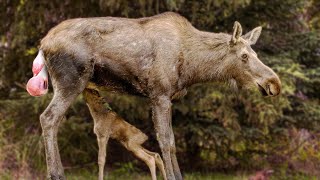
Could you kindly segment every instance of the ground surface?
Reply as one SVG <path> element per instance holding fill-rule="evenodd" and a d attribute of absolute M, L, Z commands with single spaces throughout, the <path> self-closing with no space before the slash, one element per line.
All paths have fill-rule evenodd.
<path fill-rule="evenodd" d="M 240 174 L 242 173 L 234 174 L 210 173 L 210 174 L 193 173 L 189 173 L 184 176 L 184 180 L 248 180 L 248 175 Z M 109 177 L 104 179 L 107 180 L 150 180 L 151 178 L 149 174 L 145 173 L 133 173 L 123 174 L 119 175 L 118 173 L 112 173 L 107 176 Z M 93 174 L 89 172 L 85 172 L 81 173 L 77 173 L 67 174 L 67 179 L 74 180 L 96 180 L 97 178 L 97 174 Z M 319 180 L 319 178 L 315 177 L 311 177 L 300 175 L 290 176 L 290 177 L 281 175 L 283 176 L 280 177 L 274 176 L 270 179 L 273 180 Z M 159 180 L 163 179 L 160 177 L 158 177 Z"/>
<path fill-rule="evenodd" d="M 220 173 L 208 173 L 204 174 L 200 173 L 188 173 L 184 175 L 184 180 L 248 180 L 249 175 L 245 173 L 234 173 L 230 174 L 224 173 L 226 174 Z M 105 180 L 150 180 L 151 178 L 150 174 L 144 172 L 142 173 L 135 172 L 131 173 L 122 171 L 123 172 L 113 172 L 108 174 L 105 178 Z M 98 174 L 95 170 L 91 171 L 85 170 L 66 170 L 66 176 L 68 180 L 98 180 Z M 33 175 L 32 177 L 23 173 L 0 173 L 0 180 L 41 180 L 46 178 L 43 176 L 41 177 Z M 320 177 L 314 177 L 301 175 L 275 175 L 271 177 L 271 180 L 320 180 Z M 158 177 L 159 180 L 162 180 L 162 178 Z"/>

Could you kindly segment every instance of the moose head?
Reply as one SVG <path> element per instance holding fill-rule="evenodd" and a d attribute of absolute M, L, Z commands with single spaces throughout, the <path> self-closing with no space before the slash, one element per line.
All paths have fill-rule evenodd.
<path fill-rule="evenodd" d="M 261 62 L 256 53 L 251 47 L 251 45 L 254 45 L 257 41 L 261 33 L 262 28 L 260 26 L 255 28 L 251 31 L 244 35 L 242 35 L 242 28 L 239 22 L 234 22 L 233 33 L 229 42 L 229 51 L 225 58 L 225 64 L 229 64 L 227 70 L 232 82 L 239 88 L 244 88 L 257 87 L 264 96 L 275 96 L 279 94 L 281 90 L 281 83 L 279 78 L 273 70 Z"/>

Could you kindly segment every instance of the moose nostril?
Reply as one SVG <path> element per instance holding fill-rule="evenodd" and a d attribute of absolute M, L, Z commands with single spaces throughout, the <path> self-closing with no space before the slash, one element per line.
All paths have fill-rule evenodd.
<path fill-rule="evenodd" d="M 267 90 L 269 94 L 269 95 L 273 96 L 275 94 L 272 93 L 271 86 L 269 83 L 267 86 Z"/>

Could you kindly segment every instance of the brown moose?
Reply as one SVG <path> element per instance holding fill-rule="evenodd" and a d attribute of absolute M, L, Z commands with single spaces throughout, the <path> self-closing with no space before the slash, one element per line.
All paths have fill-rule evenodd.
<path fill-rule="evenodd" d="M 47 79 L 40 70 L 45 67 L 51 78 L 54 94 L 52 101 L 40 117 L 46 151 L 48 179 L 65 179 L 58 148 L 57 141 L 58 126 L 67 109 L 77 96 L 86 89 L 101 91 L 106 90 L 141 96 L 149 98 L 152 109 L 152 118 L 165 166 L 166 176 L 169 180 L 182 179 L 176 156 L 175 143 L 171 122 L 171 99 L 175 94 L 179 94 L 192 84 L 211 81 L 217 81 L 230 82 L 239 88 L 257 87 L 265 96 L 274 96 L 280 94 L 281 84 L 279 78 L 272 70 L 261 62 L 250 46 L 256 43 L 261 33 L 261 27 L 255 28 L 243 36 L 240 23 L 235 22 L 232 34 L 204 32 L 196 29 L 183 17 L 175 13 L 170 12 L 150 17 L 135 19 L 108 17 L 88 18 L 82 18 L 66 20 L 50 30 L 48 34 L 42 39 L 37 62 L 44 63 L 44 66 L 38 66 L 34 70 L 35 77 L 31 79 L 27 89 L 34 96 L 46 94 L 47 84 Z"/>

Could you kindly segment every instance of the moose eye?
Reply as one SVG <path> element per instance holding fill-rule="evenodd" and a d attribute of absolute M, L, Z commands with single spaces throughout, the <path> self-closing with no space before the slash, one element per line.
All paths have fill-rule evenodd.
<path fill-rule="evenodd" d="M 241 55 L 242 59 L 246 60 L 248 57 L 248 55 L 247 54 L 243 54 Z"/>

